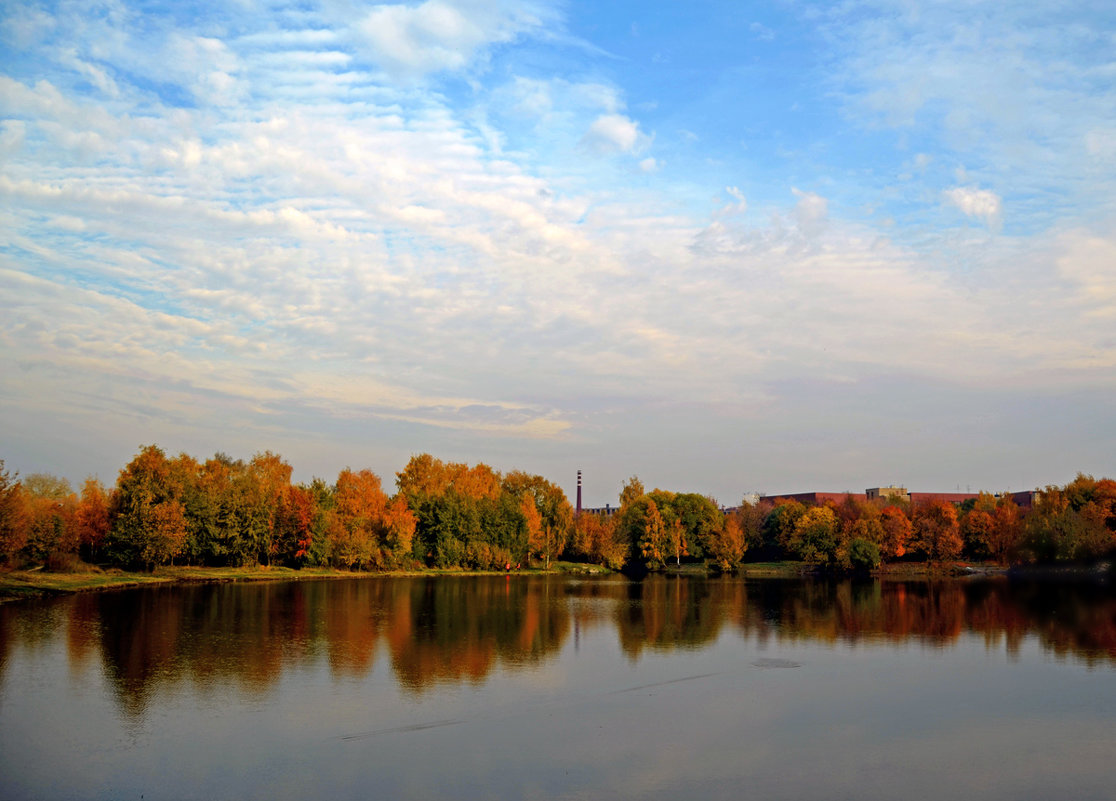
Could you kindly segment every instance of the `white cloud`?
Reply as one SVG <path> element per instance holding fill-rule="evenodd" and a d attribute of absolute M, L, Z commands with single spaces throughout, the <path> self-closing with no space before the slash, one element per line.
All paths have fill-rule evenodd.
<path fill-rule="evenodd" d="M 26 124 L 21 120 L 4 120 L 0 122 L 0 153 L 7 155 L 13 154 L 22 147 L 25 138 Z"/>
<path fill-rule="evenodd" d="M 748 207 L 747 200 L 737 186 L 727 186 L 725 191 L 733 200 L 720 208 L 716 215 L 718 217 L 737 214 L 742 214 L 746 212 Z"/>
<path fill-rule="evenodd" d="M 154 37 L 172 44 L 147 60 L 115 41 L 96 57 L 83 45 L 72 52 L 115 82 L 118 95 L 87 93 L 96 75 L 57 69 L 33 85 L 0 75 L 0 148 L 16 155 L 0 165 L 0 385 L 7 403 L 4 420 L 114 420 L 123 442 L 161 439 L 166 432 L 212 431 L 215 449 L 240 436 L 248 448 L 334 437 L 333 455 L 390 441 L 402 454 L 455 442 L 467 459 L 482 458 L 494 437 L 605 439 L 617 425 L 645 425 L 648 410 L 681 409 L 689 425 L 740 420 L 786 399 L 785 384 L 821 377 L 847 387 L 880 374 L 987 386 L 1048 386 L 1043 376 L 1061 370 L 1059 387 L 1111 385 L 1113 289 L 1107 268 L 1116 256 L 1102 227 L 1051 240 L 997 238 L 964 275 L 948 272 L 940 250 L 911 248 L 841 219 L 837 179 L 804 175 L 799 180 L 827 195 L 795 189 L 773 204 L 740 165 L 695 189 L 692 206 L 658 186 L 673 179 L 615 85 L 566 75 L 530 79 L 501 71 L 487 86 L 474 71 L 468 110 L 447 95 L 367 71 L 370 59 L 404 79 L 482 63 L 502 44 L 541 30 L 529 5 L 446 2 L 377 7 L 357 21 L 363 46 L 334 7 L 307 10 L 302 22 L 333 28 L 252 34 L 223 37 L 220 22 Z M 1002 214 L 984 162 L 911 152 L 907 163 L 931 175 L 963 162 L 979 167 L 922 195 L 988 223 Z M 1106 159 L 1109 126 L 1097 123 L 1073 147 Z M 196 93 L 181 109 L 148 87 L 171 83 Z M 630 158 L 587 161 L 583 151 Z M 633 174 L 636 169 L 666 173 L 652 180 Z M 697 213 L 719 189 L 716 209 Z"/>
<path fill-rule="evenodd" d="M 834 6 L 816 17 L 833 56 L 830 82 L 853 119 L 868 128 L 891 127 L 918 137 L 919 147 L 934 154 L 937 165 L 957 161 L 979 164 L 980 181 L 995 184 L 1003 198 L 1011 204 L 1014 227 L 1036 232 L 1057 223 L 1062 209 L 1081 203 L 1113 211 L 1112 193 L 1102 187 L 1116 182 L 1116 166 L 1104 132 L 1116 130 L 1116 111 L 1110 101 L 1111 19 L 1093 5 L 1037 2 L 1011 7 L 985 3 L 909 3 L 904 0 L 859 0 Z M 1040 204 L 1025 201 L 1041 194 L 1053 201 Z M 979 217 L 993 227 L 999 222 L 984 211 Z M 927 173 L 922 180 L 933 181 L 942 174 Z M 950 189 L 940 185 L 927 191 Z"/>
<path fill-rule="evenodd" d="M 808 237 L 814 237 L 823 231 L 826 225 L 828 213 L 828 201 L 823 197 L 811 192 L 807 192 L 792 188 L 792 192 L 798 199 L 794 209 L 794 216 L 799 230 Z"/>
<path fill-rule="evenodd" d="M 60 53 L 60 60 L 84 76 L 105 95 L 114 98 L 119 96 L 120 91 L 116 83 L 105 70 L 79 57 L 75 48 L 68 48 Z"/>
<path fill-rule="evenodd" d="M 390 73 L 400 76 L 417 76 L 433 72 L 463 69 L 489 46 L 512 41 L 523 33 L 538 29 L 542 22 L 537 10 L 527 4 L 507 2 L 449 2 L 445 0 L 428 0 L 417 6 L 395 4 L 375 6 L 355 27 L 369 47 L 368 56 Z"/>
<path fill-rule="evenodd" d="M 197 99 L 204 104 L 229 105 L 241 99 L 244 89 L 236 80 L 240 67 L 238 56 L 222 41 L 213 37 L 190 36 L 174 33 L 167 39 L 165 57 L 168 61 L 162 68 L 192 92 Z"/>
<path fill-rule="evenodd" d="M 650 143 L 650 138 L 641 132 L 638 123 L 621 114 L 605 114 L 598 117 L 590 126 L 582 140 L 582 145 L 589 150 L 600 155 L 620 153 L 637 154 L 643 151 Z"/>
<path fill-rule="evenodd" d="M 1061 275 L 1075 283 L 1080 289 L 1079 301 L 1087 314 L 1116 321 L 1116 239 L 1096 235 L 1084 230 L 1075 230 L 1062 236 L 1059 241 L 1058 270 Z M 1116 351 L 1116 336 L 1109 336 L 1108 352 Z"/>
<path fill-rule="evenodd" d="M 990 191 L 972 187 L 956 187 L 945 191 L 943 195 L 946 201 L 966 215 L 983 221 L 994 230 L 998 230 L 1002 221 L 1002 200 L 998 195 Z"/>

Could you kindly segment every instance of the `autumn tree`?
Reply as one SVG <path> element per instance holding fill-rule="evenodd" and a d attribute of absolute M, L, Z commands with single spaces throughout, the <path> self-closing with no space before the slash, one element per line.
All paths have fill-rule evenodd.
<path fill-rule="evenodd" d="M 499 473 L 482 463 L 472 467 L 456 463 L 445 463 L 427 454 L 413 457 L 404 469 L 396 474 L 399 493 L 416 519 L 412 540 L 415 558 L 440 567 L 463 566 L 490 567 L 524 559 L 527 552 L 526 522 L 523 517 L 520 499 L 503 490 Z"/>
<path fill-rule="evenodd" d="M 645 494 L 644 486 L 637 476 L 633 475 L 626 481 L 621 490 L 619 498 L 619 505 L 621 510 L 631 505 Z"/>
<path fill-rule="evenodd" d="M 383 491 L 379 477 L 369 470 L 353 471 L 345 468 L 339 475 L 334 488 L 332 508 L 329 512 L 330 522 L 327 534 L 329 542 L 329 559 L 336 565 L 351 568 L 366 566 L 381 568 L 397 566 L 408 558 L 415 527 L 415 521 L 403 498 L 390 499 Z"/>
<path fill-rule="evenodd" d="M 630 539 L 643 563 L 649 569 L 660 569 L 664 566 L 669 550 L 665 526 L 657 504 L 651 497 L 645 495 L 628 505 L 623 513 L 626 521 Z"/>
<path fill-rule="evenodd" d="M 8 562 L 13 561 L 26 543 L 29 514 L 24 492 L 17 473 L 10 473 L 4 470 L 4 462 L 0 459 L 0 560 Z"/>
<path fill-rule="evenodd" d="M 912 527 L 910 519 L 902 508 L 894 505 L 888 505 L 881 509 L 879 519 L 882 533 L 879 545 L 882 559 L 887 559 L 903 557 L 907 552 L 912 537 Z"/>
<path fill-rule="evenodd" d="M 1026 560 L 1043 562 L 1095 560 L 1111 554 L 1116 547 L 1116 483 L 1109 479 L 1096 480 L 1080 473 L 1075 480 L 1064 487 L 1049 486 L 1037 494 L 1036 503 L 1024 522 L 1019 551 Z"/>
<path fill-rule="evenodd" d="M 501 489 L 500 475 L 487 465 L 480 463 L 473 467 L 460 463 L 447 463 L 428 454 L 421 454 L 410 459 L 407 466 L 396 474 L 397 489 L 409 502 L 422 497 L 440 496 L 452 491 L 467 498 L 476 499 L 484 498 L 495 499 L 499 496 Z"/>
<path fill-rule="evenodd" d="M 316 508 L 315 495 L 311 488 L 304 486 L 286 486 L 278 499 L 274 520 L 271 556 L 290 566 L 302 566 L 310 559 L 314 538 L 314 527 Z"/>
<path fill-rule="evenodd" d="M 178 500 L 169 500 L 153 506 L 147 519 L 148 527 L 146 534 L 139 542 L 138 555 L 140 562 L 150 568 L 170 561 L 182 551 L 187 532 L 184 508 Z"/>
<path fill-rule="evenodd" d="M 411 557 L 414 536 L 418 524 L 403 496 L 397 495 L 390 499 L 385 510 L 385 514 L 379 533 L 382 552 L 392 565 L 401 566 L 408 563 Z"/>
<path fill-rule="evenodd" d="M 186 524 L 184 508 L 180 500 L 185 490 L 162 449 L 152 445 L 146 447 L 120 472 L 111 510 L 112 524 L 105 546 L 115 561 L 128 565 L 142 565 L 148 568 L 164 563 L 181 553 L 186 539 Z"/>
<path fill-rule="evenodd" d="M 1022 517 L 1019 508 L 1010 495 L 1005 493 L 998 502 L 991 516 L 991 524 L 984 542 L 984 548 L 991 559 L 1001 564 L 1007 564 L 1017 551 L 1022 533 Z"/>
<path fill-rule="evenodd" d="M 936 499 L 915 508 L 912 523 L 912 537 L 915 548 L 926 555 L 928 561 L 937 562 L 955 559 L 961 554 L 963 545 L 956 509 L 953 504 L 943 500 Z"/>
<path fill-rule="evenodd" d="M 663 566 L 668 560 L 673 559 L 676 565 L 680 564 L 681 555 L 688 552 L 688 533 L 684 530 L 675 504 L 677 497 L 676 493 L 656 488 L 644 496 L 654 502 L 660 518 L 661 530 L 654 542 L 650 540 L 641 546 L 641 550 L 645 550 L 649 545 L 654 552 L 661 554 L 661 564 L 648 561 L 647 565 L 656 569 Z"/>
<path fill-rule="evenodd" d="M 816 506 L 808 509 L 799 517 L 787 542 L 788 549 L 802 560 L 809 562 L 832 563 L 836 560 L 839 542 L 838 537 L 839 530 L 838 519 L 832 508 L 825 506 Z"/>
<path fill-rule="evenodd" d="M 758 554 L 762 557 L 770 549 L 766 549 L 764 524 L 766 518 L 773 506 L 772 502 L 765 498 L 753 503 L 743 499 L 736 510 L 735 515 L 745 538 L 746 550 L 754 554 Z"/>
<path fill-rule="evenodd" d="M 523 517 L 528 547 L 532 553 L 545 553 L 549 556 L 549 549 L 545 547 L 544 541 L 542 520 L 534 500 L 529 494 L 525 493 L 520 497 L 520 509 Z M 549 567 L 549 560 L 546 565 Z"/>
<path fill-rule="evenodd" d="M 74 516 L 76 531 L 82 553 L 91 561 L 95 561 L 107 537 L 110 526 L 110 498 L 102 483 L 94 477 L 88 477 L 84 483 Z"/>
<path fill-rule="evenodd" d="M 43 472 L 27 476 L 22 483 L 27 497 L 29 517 L 26 543 L 24 547 L 24 555 L 32 561 L 40 564 L 61 559 L 68 555 L 76 554 L 78 543 L 74 517 L 77 501 L 67 480 Z"/>
<path fill-rule="evenodd" d="M 666 529 L 666 539 L 668 548 L 667 555 L 674 558 L 676 566 L 680 566 L 681 557 L 690 555 L 688 548 L 690 540 L 688 540 L 686 531 L 680 519 L 675 517 Z"/>
<path fill-rule="evenodd" d="M 22 483 L 25 490 L 34 498 L 56 501 L 64 501 L 73 493 L 69 481 L 64 478 L 45 473 L 34 473 L 25 477 Z"/>
<path fill-rule="evenodd" d="M 629 543 L 618 525 L 620 518 L 619 514 L 607 515 L 584 512 L 575 521 L 572 549 L 576 555 L 590 562 L 603 565 L 616 570 L 623 568 L 630 555 Z"/>
<path fill-rule="evenodd" d="M 722 572 L 735 572 L 743 560 L 748 545 L 747 538 L 738 515 L 729 515 L 724 518 L 723 527 L 715 536 L 710 537 L 706 546 L 706 554 L 709 561 L 714 567 Z"/>
<path fill-rule="evenodd" d="M 248 465 L 249 490 L 255 522 L 253 543 L 258 561 L 268 565 L 273 553 L 277 552 L 279 532 L 277 524 L 281 500 L 290 487 L 292 467 L 279 456 L 269 451 L 256 454 Z"/>
<path fill-rule="evenodd" d="M 764 538 L 765 544 L 786 554 L 794 553 L 791 543 L 798 520 L 806 513 L 806 507 L 801 503 L 792 499 L 778 499 L 770 510 L 764 520 Z"/>
<path fill-rule="evenodd" d="M 532 475 L 519 471 L 513 471 L 506 475 L 501 482 L 501 490 L 521 500 L 528 499 L 535 508 L 538 519 L 537 529 L 530 543 L 531 552 L 543 559 L 548 570 L 552 559 L 562 554 L 570 537 L 573 520 L 573 510 L 561 488 L 539 475 Z"/>
<path fill-rule="evenodd" d="M 320 477 L 316 477 L 308 484 L 303 487 L 312 497 L 312 511 L 309 535 L 309 546 L 304 556 L 309 565 L 324 565 L 329 563 L 329 540 L 328 533 L 332 518 L 332 511 L 335 505 L 334 488 L 330 483 Z"/>

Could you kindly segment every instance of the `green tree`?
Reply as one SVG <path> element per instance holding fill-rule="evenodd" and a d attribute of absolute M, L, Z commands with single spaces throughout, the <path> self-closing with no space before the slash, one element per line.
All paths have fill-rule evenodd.
<path fill-rule="evenodd" d="M 838 537 L 839 527 L 837 517 L 832 509 L 826 506 L 808 508 L 797 521 L 787 544 L 790 551 L 803 561 L 829 564 L 836 561 L 839 543 Z"/>
<path fill-rule="evenodd" d="M 876 543 L 862 538 L 855 538 L 849 543 L 848 554 L 849 563 L 851 567 L 858 570 L 870 570 L 879 567 L 881 560 L 879 549 Z"/>
<path fill-rule="evenodd" d="M 706 558 L 714 539 L 724 534 L 724 516 L 713 499 L 696 493 L 678 493 L 673 496 L 672 505 L 674 516 L 681 524 L 685 555 L 700 560 Z"/>
<path fill-rule="evenodd" d="M 552 559 L 561 555 L 569 542 L 573 527 L 573 510 L 561 488 L 539 475 L 532 475 L 514 470 L 502 479 L 501 489 L 521 503 L 523 498 L 529 498 L 538 515 L 538 527 L 531 545 L 531 553 L 542 558 L 548 570 Z"/>
<path fill-rule="evenodd" d="M 806 512 L 806 507 L 798 501 L 781 499 L 775 503 L 764 519 L 764 544 L 785 554 L 794 554 L 794 549 L 791 544 L 798 521 Z"/>

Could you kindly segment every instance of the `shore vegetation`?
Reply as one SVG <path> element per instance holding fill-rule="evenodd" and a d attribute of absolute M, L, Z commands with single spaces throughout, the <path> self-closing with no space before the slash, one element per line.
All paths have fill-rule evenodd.
<path fill-rule="evenodd" d="M 825 571 L 942 572 L 997 569 L 1010 565 L 1091 565 L 1116 557 L 1116 481 L 1080 474 L 1068 484 L 1036 491 L 1031 507 L 1018 507 L 1010 494 L 982 493 L 957 505 L 941 498 L 915 504 L 893 497 L 870 499 L 854 495 L 813 505 L 786 498 L 743 501 L 728 508 L 701 494 L 646 488 L 635 475 L 624 484 L 613 514 L 576 513 L 560 487 L 542 476 L 441 460 L 429 454 L 415 455 L 395 476 L 393 493 L 372 470 L 346 468 L 332 481 L 292 482 L 292 466 L 275 453 L 262 452 L 245 461 L 219 453 L 204 461 L 149 445 L 140 449 L 109 488 L 90 477 L 77 491 L 64 479 L 41 473 L 21 478 L 0 465 L 0 576 L 9 595 L 23 587 L 49 591 L 182 580 L 230 580 L 310 576 L 450 571 L 507 572 L 525 570 L 740 573 L 765 576 Z"/>

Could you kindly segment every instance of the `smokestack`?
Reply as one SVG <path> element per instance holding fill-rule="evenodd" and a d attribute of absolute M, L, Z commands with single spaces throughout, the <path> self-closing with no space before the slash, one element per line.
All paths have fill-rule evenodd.
<path fill-rule="evenodd" d="M 577 470 L 577 483 L 576 506 L 576 516 L 580 516 L 582 509 L 582 470 Z"/>

